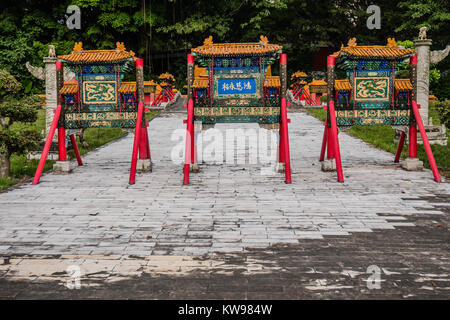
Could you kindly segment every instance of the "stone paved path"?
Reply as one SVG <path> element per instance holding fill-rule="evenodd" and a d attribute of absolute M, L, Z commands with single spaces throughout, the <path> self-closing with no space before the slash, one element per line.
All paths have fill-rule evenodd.
<path fill-rule="evenodd" d="M 393 155 L 376 149 L 346 134 L 340 134 L 345 183 L 337 184 L 335 173 L 322 173 L 318 160 L 322 131 L 321 122 L 302 112 L 290 113 L 291 158 L 293 185 L 284 184 L 284 174 L 271 172 L 265 165 L 219 164 L 202 164 L 200 173 L 192 173 L 190 186 L 182 186 L 182 165 L 171 160 L 171 151 L 183 142 L 170 140 L 177 128 L 184 136 L 183 113 L 168 112 L 150 122 L 149 133 L 153 163 L 153 173 L 137 174 L 135 186 L 127 185 L 133 136 L 129 135 L 89 154 L 84 159 L 86 165 L 78 168 L 69 176 L 45 174 L 38 186 L 24 184 L 0 195 L 0 259 L 0 297 L 20 297 L 35 294 L 42 297 L 115 297 L 113 285 L 134 286 L 135 276 L 155 284 L 155 277 L 166 284 L 155 291 L 149 287 L 134 297 L 172 298 L 184 296 L 175 282 L 184 280 L 199 291 L 193 298 L 233 297 L 238 298 L 272 298 L 266 295 L 272 292 L 274 298 L 329 297 L 356 297 L 374 294 L 365 287 L 366 268 L 373 264 L 379 266 L 386 277 L 394 275 L 399 283 L 386 285 L 388 289 L 377 291 L 380 296 L 407 297 L 411 296 L 449 296 L 448 216 L 450 183 L 435 184 L 430 171 L 408 172 L 393 164 Z M 62 285 L 67 277 L 66 267 L 74 264 L 82 267 L 84 283 L 104 289 L 69 291 Z M 265 288 L 251 294 L 251 280 Z M 238 125 L 216 125 L 223 132 Z M 292 274 L 303 278 L 291 286 Z M 195 281 L 200 276 L 209 280 L 201 285 Z M 259 130 L 257 125 L 246 123 L 245 128 Z"/>

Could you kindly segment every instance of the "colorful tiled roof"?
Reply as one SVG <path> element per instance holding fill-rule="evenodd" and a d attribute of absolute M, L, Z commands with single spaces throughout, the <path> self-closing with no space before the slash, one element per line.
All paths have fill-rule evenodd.
<path fill-rule="evenodd" d="M 264 87 L 279 87 L 281 86 L 280 77 L 278 76 L 266 76 L 265 79 L 264 83 Z"/>
<path fill-rule="evenodd" d="M 352 90 L 352 87 L 349 80 L 347 79 L 343 79 L 345 80 L 335 80 L 335 86 L 334 84 L 335 90 L 339 91 L 343 91 L 348 90 L 348 91 Z"/>
<path fill-rule="evenodd" d="M 171 74 L 167 72 L 162 74 L 159 77 L 159 79 L 167 81 L 174 82 L 175 80 L 174 76 Z"/>
<path fill-rule="evenodd" d="M 394 85 L 396 90 L 402 91 L 403 90 L 413 90 L 413 87 L 409 79 L 395 79 Z"/>
<path fill-rule="evenodd" d="M 120 87 L 118 91 L 120 92 L 118 93 L 132 93 L 136 92 L 136 82 L 122 82 Z M 160 87 L 157 83 L 152 80 L 150 81 L 144 81 L 144 87 L 151 86 L 155 86 L 160 89 Z"/>
<path fill-rule="evenodd" d="M 342 46 L 340 50 L 332 55 L 337 58 L 344 56 L 363 57 L 370 57 L 393 58 L 406 58 L 414 53 L 414 49 L 401 49 L 397 44 L 394 38 L 388 38 L 387 44 L 384 46 L 358 46 L 356 42 L 356 37 L 349 40 L 347 47 Z"/>
<path fill-rule="evenodd" d="M 200 89 L 207 88 L 209 84 L 209 78 L 204 76 L 200 76 L 195 78 L 194 77 L 193 87 L 197 89 Z"/>
<path fill-rule="evenodd" d="M 78 83 L 75 81 L 65 81 L 61 89 L 60 90 L 60 94 L 76 94 L 78 91 Z"/>
<path fill-rule="evenodd" d="M 307 76 L 308 75 L 304 72 L 298 71 L 294 73 L 291 76 L 291 80 L 295 79 L 296 78 L 306 78 Z"/>
<path fill-rule="evenodd" d="M 313 81 L 308 84 L 311 86 L 323 86 L 325 85 L 326 87 L 327 83 L 324 79 L 318 80 L 314 79 Z"/>
<path fill-rule="evenodd" d="M 136 92 L 136 82 L 122 82 L 120 87 L 118 91 L 120 92 L 118 93 L 132 93 Z"/>
<path fill-rule="evenodd" d="M 83 50 L 81 41 L 75 44 L 75 45 L 71 54 L 59 56 L 58 57 L 60 60 L 71 63 L 84 63 L 107 62 L 117 62 L 129 59 L 136 59 L 134 51 L 126 51 L 124 44 L 120 42 L 116 42 L 116 49 L 110 50 Z"/>
<path fill-rule="evenodd" d="M 263 36 L 260 37 L 260 42 L 256 43 L 213 43 L 211 36 L 205 40 L 203 45 L 192 49 L 192 52 L 200 55 L 215 56 L 220 56 L 247 55 L 260 55 L 274 52 L 282 50 L 282 46 L 273 44 L 269 44 L 267 38 Z"/>
<path fill-rule="evenodd" d="M 202 76 L 206 75 L 207 77 L 207 73 L 206 68 L 199 67 L 198 65 L 195 65 L 194 72 L 194 78 L 201 76 Z"/>

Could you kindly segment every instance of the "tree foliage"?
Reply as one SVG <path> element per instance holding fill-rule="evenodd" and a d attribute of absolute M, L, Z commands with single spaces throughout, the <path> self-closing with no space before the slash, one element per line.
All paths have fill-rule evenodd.
<path fill-rule="evenodd" d="M 82 41 L 85 49 L 110 49 L 119 41 L 124 42 L 126 47 L 144 59 L 146 78 L 154 78 L 162 72 L 169 71 L 180 81 L 186 78 L 185 54 L 193 47 L 200 45 L 207 36 L 212 35 L 215 42 L 233 42 L 258 41 L 260 34 L 266 35 L 271 42 L 281 44 L 288 55 L 288 72 L 299 70 L 311 71 L 317 68 L 314 64 L 314 55 L 324 50 L 329 53 L 340 48 L 341 44 L 346 44 L 349 38 L 356 37 L 359 44 L 385 44 L 388 37 L 394 37 L 398 40 L 409 40 L 417 38 L 419 27 L 426 25 L 433 40 L 435 49 L 441 49 L 450 42 L 450 0 L 379 0 L 375 2 L 381 9 L 381 29 L 367 30 L 366 23 L 369 14 L 365 11 L 374 1 L 368 0 L 231 0 L 224 1 L 196 0 L 64 0 L 56 2 L 49 0 L 38 0 L 22 2 L 11 2 L 0 14 L 0 67 L 16 75 L 26 92 L 43 90 L 43 83 L 30 75 L 24 66 L 27 59 L 34 65 L 42 66 L 42 57 L 47 56 L 48 44 L 55 44 L 57 54 L 65 54 L 71 51 L 75 41 Z M 65 14 L 68 4 L 78 5 L 81 10 L 81 30 L 69 30 L 65 24 Z M 448 58 L 436 67 L 444 74 L 450 68 Z"/>
<path fill-rule="evenodd" d="M 36 96 L 22 96 L 20 93 L 21 85 L 10 73 L 0 68 L 0 177 L 5 177 L 9 176 L 10 157 L 13 153 L 22 154 L 35 147 L 40 137 L 36 131 L 30 130 L 24 130 L 18 131 L 13 129 L 12 126 L 16 122 L 31 123 L 37 120 L 37 110 L 43 102 Z"/>

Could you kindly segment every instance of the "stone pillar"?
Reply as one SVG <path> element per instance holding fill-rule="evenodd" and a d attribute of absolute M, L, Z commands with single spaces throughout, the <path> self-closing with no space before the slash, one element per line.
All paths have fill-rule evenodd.
<path fill-rule="evenodd" d="M 430 47 L 432 44 L 432 39 L 425 39 L 423 40 L 414 40 L 415 51 L 416 51 L 418 57 L 417 72 L 417 102 L 420 106 L 419 111 L 423 121 L 424 125 L 431 125 L 428 120 L 429 100 L 429 79 L 430 57 Z"/>
<path fill-rule="evenodd" d="M 57 104 L 57 99 L 56 76 L 56 65 L 57 57 L 44 57 L 43 62 L 44 60 L 45 68 L 44 70 L 45 74 L 45 79 L 46 101 L 46 136 L 48 133 L 53 119 L 54 113 L 55 108 L 56 110 Z M 53 142 L 57 142 L 57 134 L 55 134 L 53 138 Z"/>

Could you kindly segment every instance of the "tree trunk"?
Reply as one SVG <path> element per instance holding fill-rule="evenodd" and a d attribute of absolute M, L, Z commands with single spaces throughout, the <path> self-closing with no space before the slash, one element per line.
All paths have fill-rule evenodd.
<path fill-rule="evenodd" d="M 5 178 L 9 177 L 10 173 L 10 155 L 7 153 L 0 153 L 0 177 Z"/>

